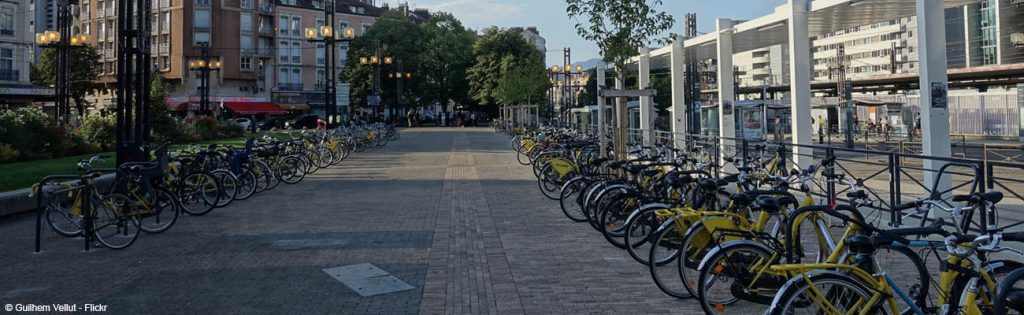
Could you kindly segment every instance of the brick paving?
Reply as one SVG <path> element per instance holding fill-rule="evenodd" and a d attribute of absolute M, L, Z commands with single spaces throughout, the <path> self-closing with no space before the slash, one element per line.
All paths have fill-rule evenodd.
<path fill-rule="evenodd" d="M 20 215 L 0 219 L 0 304 L 104 303 L 112 313 L 331 314 L 692 314 L 700 312 L 693 301 L 672 299 L 659 292 L 650 280 L 646 268 L 633 262 L 624 251 L 611 247 L 589 225 L 572 223 L 561 214 L 556 202 L 543 197 L 529 168 L 518 165 L 506 138 L 487 129 L 407 129 L 398 142 L 357 154 L 337 167 L 319 171 L 297 185 L 285 185 L 201 217 L 184 217 L 166 234 L 141 236 L 135 245 L 123 251 L 98 250 L 81 252 L 81 239 L 66 239 L 45 231 L 42 254 L 31 254 L 34 215 Z M 417 289 L 363 298 L 320 270 L 361 263 L 371 263 L 412 285 Z"/>

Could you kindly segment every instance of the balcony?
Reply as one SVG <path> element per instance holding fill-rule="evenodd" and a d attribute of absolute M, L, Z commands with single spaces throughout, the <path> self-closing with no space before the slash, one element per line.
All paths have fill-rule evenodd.
<path fill-rule="evenodd" d="M 162 8 L 168 8 L 171 6 L 170 1 L 171 0 L 160 0 L 159 3 L 159 7 Z"/>
<path fill-rule="evenodd" d="M 115 55 L 115 49 L 105 49 L 103 54 L 105 59 L 112 60 L 110 59 L 114 59 Z"/>
<path fill-rule="evenodd" d="M 273 47 L 261 47 L 257 49 L 256 55 L 257 55 L 262 58 L 273 58 L 275 55 L 275 51 Z"/>
<path fill-rule="evenodd" d="M 0 29 L 0 35 L 9 36 L 13 36 L 15 33 L 16 32 L 12 29 Z"/>
<path fill-rule="evenodd" d="M 101 7 L 96 12 L 97 18 L 102 18 L 106 16 L 106 11 L 105 9 Z"/>
<path fill-rule="evenodd" d="M 303 84 L 299 83 L 280 83 L 276 88 L 280 91 L 302 91 L 303 89 Z"/>
<path fill-rule="evenodd" d="M 274 5 L 268 1 L 264 0 L 265 1 L 260 1 L 257 7 L 257 11 L 262 14 L 269 15 L 273 15 L 274 13 Z"/>
<path fill-rule="evenodd" d="M 80 19 L 84 21 L 90 19 L 90 12 L 87 11 L 83 9 L 81 13 L 80 14 Z"/>
<path fill-rule="evenodd" d="M 159 49 L 159 53 L 163 54 L 167 54 L 170 52 L 170 48 L 169 43 L 162 43 L 158 45 Z"/>
<path fill-rule="evenodd" d="M 258 33 L 261 35 L 273 37 L 275 35 L 274 28 L 271 26 L 267 25 L 263 25 L 258 28 Z"/>
<path fill-rule="evenodd" d="M 106 15 L 109 16 L 114 17 L 115 15 L 115 7 L 108 7 L 106 10 Z"/>
<path fill-rule="evenodd" d="M 19 70 L 5 69 L 0 69 L 0 81 L 19 81 L 20 79 L 20 75 Z"/>

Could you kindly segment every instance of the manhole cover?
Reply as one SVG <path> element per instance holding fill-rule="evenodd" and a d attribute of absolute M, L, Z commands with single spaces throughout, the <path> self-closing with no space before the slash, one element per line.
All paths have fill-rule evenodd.
<path fill-rule="evenodd" d="M 323 269 L 327 274 L 339 281 L 352 290 L 364 297 L 390 293 L 415 289 L 414 287 L 383 270 L 369 263 L 360 264 L 331 268 Z"/>

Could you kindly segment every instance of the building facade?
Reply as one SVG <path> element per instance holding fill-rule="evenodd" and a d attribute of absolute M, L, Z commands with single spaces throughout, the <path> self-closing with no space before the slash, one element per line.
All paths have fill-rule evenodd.
<path fill-rule="evenodd" d="M 32 85 L 30 79 L 30 65 L 32 61 L 34 46 L 34 34 L 28 26 L 33 16 L 25 13 L 30 12 L 29 7 L 36 4 L 21 0 L 0 0 L 0 109 L 25 106 L 52 97 L 53 93 L 52 89 L 37 87 Z"/>
<path fill-rule="evenodd" d="M 546 40 L 544 37 L 539 34 L 538 28 L 534 26 L 524 27 L 513 27 L 510 29 L 522 35 L 527 41 L 532 43 L 541 54 L 546 60 Z M 547 64 L 545 59 L 543 64 Z"/>
<path fill-rule="evenodd" d="M 154 0 L 151 21 L 151 49 L 153 69 L 162 75 L 169 87 L 167 101 L 172 109 L 184 114 L 198 110 L 200 77 L 198 72 L 189 68 L 189 61 L 198 60 L 206 53 L 212 61 L 220 61 L 223 68 L 212 72 L 209 82 L 211 102 L 221 110 L 243 116 L 311 112 L 322 114 L 324 71 L 323 45 L 307 42 L 303 36 L 304 28 L 322 26 L 324 19 L 323 0 Z M 81 33 L 89 35 L 92 44 L 100 50 L 102 75 L 96 80 L 108 87 L 92 97 L 100 110 L 112 106 L 116 79 L 116 0 L 82 0 L 79 27 Z M 354 27 L 358 34 L 371 26 L 382 9 L 372 6 L 368 0 L 336 0 L 338 28 Z M 347 50 L 343 43 L 339 49 L 339 65 L 343 65 Z"/>

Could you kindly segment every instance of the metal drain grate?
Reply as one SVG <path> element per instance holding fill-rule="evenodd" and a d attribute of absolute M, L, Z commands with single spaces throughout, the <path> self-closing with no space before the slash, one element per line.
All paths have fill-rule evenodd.
<path fill-rule="evenodd" d="M 323 269 L 323 271 L 363 297 L 405 291 L 414 289 L 414 287 L 383 270 L 369 263 Z"/>

